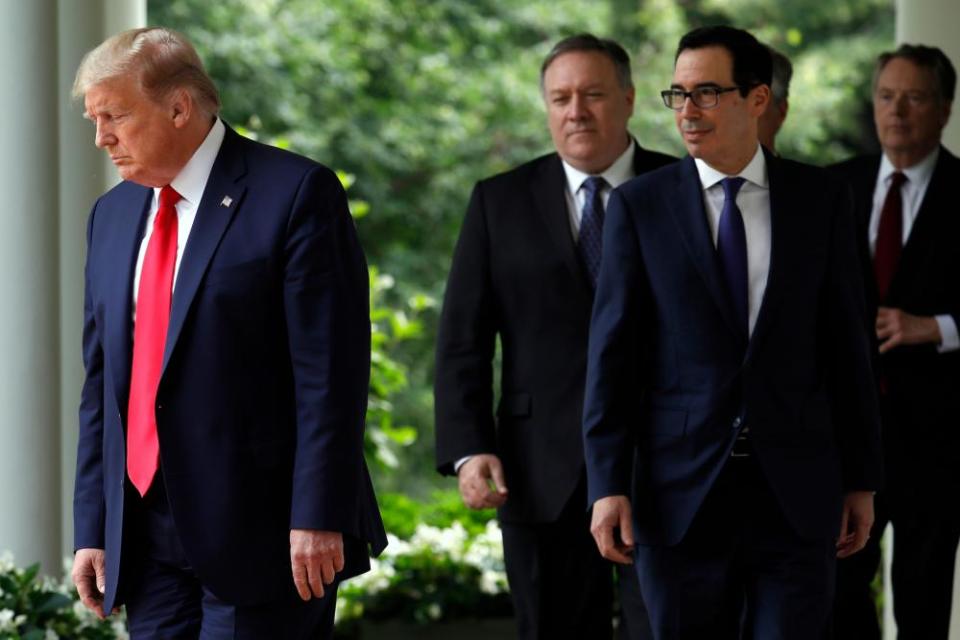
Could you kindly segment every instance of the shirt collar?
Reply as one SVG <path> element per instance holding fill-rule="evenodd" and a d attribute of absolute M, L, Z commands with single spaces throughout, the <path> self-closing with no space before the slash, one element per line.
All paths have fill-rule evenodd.
<path fill-rule="evenodd" d="M 919 185 L 928 182 L 931 177 L 939 155 L 940 148 L 939 144 L 931 153 L 919 162 L 910 167 L 900 170 L 906 177 L 908 181 L 914 185 Z M 887 184 L 891 175 L 897 171 L 885 153 L 883 154 L 879 174 L 879 178 L 882 183 Z"/>
<path fill-rule="evenodd" d="M 753 157 L 746 167 L 736 175 L 744 178 L 749 182 L 764 189 L 768 188 L 768 179 L 766 161 L 762 148 L 758 143 L 756 151 Z M 695 163 L 703 189 L 707 190 L 726 178 L 735 176 L 730 176 L 718 171 L 699 158 L 695 158 Z"/>
<path fill-rule="evenodd" d="M 599 174 L 614 189 L 634 176 L 633 161 L 636 143 L 631 135 L 628 147 L 606 170 Z M 593 175 L 582 172 L 563 160 L 563 166 L 571 193 L 576 194 L 586 179 Z"/>
<path fill-rule="evenodd" d="M 204 140 L 187 163 L 170 184 L 182 198 L 195 207 L 198 206 L 213 166 L 225 135 L 225 126 L 221 120 L 217 118 Z M 155 197 L 159 198 L 160 188 L 155 188 Z"/>

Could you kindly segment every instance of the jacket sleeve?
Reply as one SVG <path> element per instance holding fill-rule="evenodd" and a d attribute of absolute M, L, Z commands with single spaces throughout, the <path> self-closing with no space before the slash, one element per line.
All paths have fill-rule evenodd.
<path fill-rule="evenodd" d="M 296 443 L 293 474 L 290 527 L 337 531 L 370 540 L 370 531 L 363 531 L 367 515 L 364 510 L 373 500 L 363 456 L 363 441 L 370 363 L 369 283 L 366 264 L 343 188 L 332 171 L 318 165 L 306 173 L 295 196 L 287 226 L 284 265 L 283 301 L 294 387 L 296 413 Z"/>
<path fill-rule="evenodd" d="M 493 362 L 497 324 L 497 302 L 493 289 L 490 260 L 491 247 L 487 223 L 483 182 L 474 188 L 455 251 L 446 289 L 436 344 L 435 396 L 436 463 L 440 473 L 453 474 L 453 464 L 462 457 L 480 453 L 497 453 L 493 411 Z"/>
<path fill-rule="evenodd" d="M 89 216 L 87 232 L 87 264 L 85 270 L 85 288 L 83 318 L 82 351 L 85 374 L 79 411 L 79 429 L 74 497 L 74 548 L 104 548 L 105 500 L 103 490 L 103 405 L 104 369 L 102 339 L 102 328 L 98 324 L 94 309 L 91 273 L 91 257 L 94 253 L 92 245 L 96 204 Z"/>
<path fill-rule="evenodd" d="M 858 249 L 852 205 L 849 190 L 838 188 L 834 203 L 826 284 L 823 293 L 825 297 L 820 325 L 827 333 L 825 344 L 827 384 L 841 458 L 844 490 L 878 490 L 881 484 L 882 472 L 878 403 L 873 365 L 871 334 L 872 320 L 868 316 L 864 294 L 861 253 Z"/>

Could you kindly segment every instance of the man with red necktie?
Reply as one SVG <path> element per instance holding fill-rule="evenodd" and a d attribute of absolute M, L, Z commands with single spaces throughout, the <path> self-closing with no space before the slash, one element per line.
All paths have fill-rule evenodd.
<path fill-rule="evenodd" d="M 220 98 L 193 47 L 183 36 L 162 27 L 119 33 L 86 55 L 77 73 L 73 94 L 84 100 L 86 117 L 96 125 L 96 145 L 108 153 L 124 180 L 95 203 L 88 222 L 83 345 L 86 377 L 82 392 L 74 506 L 76 555 L 72 575 L 83 603 L 102 617 L 124 603 L 132 638 L 314 638 L 331 636 L 338 582 L 369 569 L 369 552 L 378 553 L 387 543 L 362 453 L 369 366 L 368 275 L 343 189 L 332 171 L 311 160 L 239 137 L 218 117 Z"/>
<path fill-rule="evenodd" d="M 937 48 L 907 44 L 878 58 L 873 92 L 875 123 L 883 154 L 855 158 L 832 168 L 854 188 L 867 289 L 878 347 L 878 372 L 886 468 L 885 488 L 877 497 L 877 519 L 865 552 L 839 563 L 835 637 L 880 640 L 878 617 L 870 587 L 880 562 L 880 539 L 888 521 L 893 523 L 893 574 L 894 610 L 901 638 L 947 638 L 955 556 L 960 533 L 960 511 L 955 506 L 960 488 L 960 431 L 955 427 L 960 413 L 960 342 L 957 331 L 960 312 L 960 215 L 955 194 L 960 175 L 960 160 L 940 144 L 942 132 L 948 121 L 957 78 L 950 60 Z"/>

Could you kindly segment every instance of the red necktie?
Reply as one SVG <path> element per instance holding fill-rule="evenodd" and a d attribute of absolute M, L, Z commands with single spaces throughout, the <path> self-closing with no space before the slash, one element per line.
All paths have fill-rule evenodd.
<path fill-rule="evenodd" d="M 874 271 L 876 279 L 880 303 L 885 302 L 890 284 L 896 271 L 902 248 L 902 207 L 901 186 L 907 179 L 903 173 L 897 171 L 891 175 L 891 183 L 881 211 L 874 255 Z"/>
<path fill-rule="evenodd" d="M 177 253 L 178 224 L 175 205 L 182 197 L 169 185 L 161 189 L 159 206 L 141 270 L 135 316 L 133 354 L 128 413 L 127 444 L 127 468 L 130 479 L 141 495 L 145 495 L 151 484 L 157 470 L 159 453 L 155 406 L 170 312 L 173 280 Z"/>

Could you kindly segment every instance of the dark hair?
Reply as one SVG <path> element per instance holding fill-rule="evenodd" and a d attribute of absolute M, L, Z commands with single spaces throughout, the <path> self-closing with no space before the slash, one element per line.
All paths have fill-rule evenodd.
<path fill-rule="evenodd" d="M 789 96 L 789 88 L 793 73 L 792 63 L 786 55 L 767 45 L 766 46 L 771 55 L 772 67 L 771 95 L 774 102 L 780 104 L 787 100 Z"/>
<path fill-rule="evenodd" d="M 633 87 L 629 55 L 621 45 L 611 39 L 599 38 L 589 33 L 583 33 L 565 38 L 555 44 L 542 63 L 540 74 L 541 90 L 543 87 L 544 77 L 547 69 L 556 58 L 563 54 L 571 52 L 597 52 L 603 54 L 613 62 L 618 82 L 623 89 L 629 89 Z"/>
<path fill-rule="evenodd" d="M 769 50 L 747 31 L 724 25 L 697 28 L 684 35 L 679 42 L 675 57 L 675 62 L 684 50 L 711 47 L 722 47 L 730 53 L 733 61 L 733 81 L 740 90 L 740 94 L 744 97 L 755 87 L 762 84 L 770 85 L 772 81 L 772 62 Z"/>
<path fill-rule="evenodd" d="M 940 48 L 921 45 L 902 44 L 896 51 L 883 53 L 878 56 L 874 72 L 873 85 L 875 90 L 879 75 L 885 66 L 894 58 L 902 58 L 908 60 L 917 66 L 931 71 L 937 82 L 937 90 L 940 98 L 949 102 L 953 100 L 956 84 L 956 72 L 950 60 Z"/>

